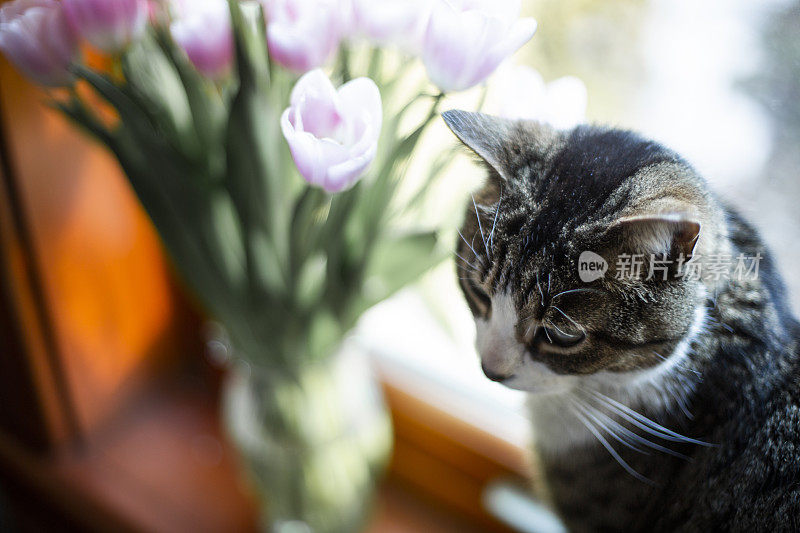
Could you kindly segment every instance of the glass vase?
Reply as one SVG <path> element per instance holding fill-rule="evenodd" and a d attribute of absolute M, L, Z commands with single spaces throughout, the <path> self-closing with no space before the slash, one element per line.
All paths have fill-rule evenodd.
<path fill-rule="evenodd" d="M 326 361 L 307 365 L 297 370 L 291 377 L 277 373 L 272 369 L 242 362 L 234 363 L 223 388 L 223 417 L 231 440 L 238 449 L 249 478 L 259 497 L 262 511 L 262 530 L 277 533 L 332 533 L 361 531 L 368 518 L 376 485 L 386 466 L 391 447 L 391 428 L 389 416 L 380 390 L 364 353 L 349 345 Z"/>

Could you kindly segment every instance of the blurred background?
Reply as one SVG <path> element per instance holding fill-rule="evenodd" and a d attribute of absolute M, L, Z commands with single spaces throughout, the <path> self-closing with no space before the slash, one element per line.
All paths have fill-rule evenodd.
<path fill-rule="evenodd" d="M 0 343 L 0 475 L 0 530 L 38 530 L 157 531 L 242 531 L 254 528 L 254 508 L 216 418 L 220 355 L 205 342 L 203 320 L 170 269 L 148 221 L 110 157 L 42 105 L 43 98 L 0 57 L 0 176 L 4 185 L 0 199 Z M 553 102 L 549 119 L 568 123 L 585 112 L 586 120 L 640 131 L 678 151 L 705 176 L 719 195 L 736 206 L 762 233 L 777 258 L 795 310 L 800 310 L 800 241 L 800 2 L 783 0 L 523 0 L 523 14 L 538 19 L 539 32 L 512 61 L 538 70 L 546 84 L 569 75 L 572 97 L 563 102 L 543 88 L 538 94 Z M 530 469 L 524 452 L 530 436 L 523 405 L 525 396 L 484 379 L 477 362 L 472 319 L 458 289 L 453 262 L 445 262 L 416 285 L 370 311 L 359 324 L 354 338 L 370 351 L 381 376 L 395 427 L 395 450 L 387 483 L 381 493 L 371 531 L 554 531 L 558 525 L 546 520 L 524 489 Z M 451 232 L 453 247 L 464 204 L 483 178 L 469 156 L 459 153 L 427 206 L 414 215 Z M 472 109 L 485 98 L 485 112 L 503 113 L 507 94 L 518 80 L 507 65 L 483 87 L 447 98 L 445 107 Z M 408 175 L 409 182 L 424 179 L 437 154 L 458 145 L 442 123 L 431 129 Z M 421 66 L 409 76 L 425 77 Z"/>

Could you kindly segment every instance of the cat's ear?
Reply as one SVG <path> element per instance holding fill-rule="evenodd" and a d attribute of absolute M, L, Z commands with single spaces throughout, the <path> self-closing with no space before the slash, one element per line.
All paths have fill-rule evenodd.
<path fill-rule="evenodd" d="M 661 255 L 665 254 L 671 258 L 677 258 L 682 255 L 686 261 L 691 258 L 700 235 L 701 223 L 687 215 L 679 213 L 665 213 L 663 214 L 649 214 L 624 217 L 614 222 L 608 231 L 609 235 L 622 244 L 623 248 L 634 253 Z"/>
<path fill-rule="evenodd" d="M 442 113 L 444 121 L 452 131 L 462 142 L 490 165 L 505 180 L 509 179 L 506 168 L 507 148 L 510 143 L 514 121 L 481 113 L 458 110 L 450 110 Z"/>

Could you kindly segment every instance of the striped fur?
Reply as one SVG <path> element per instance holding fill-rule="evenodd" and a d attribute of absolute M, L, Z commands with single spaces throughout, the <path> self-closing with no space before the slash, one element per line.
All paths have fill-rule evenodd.
<path fill-rule="evenodd" d="M 512 121 L 453 110 L 443 116 L 456 135 L 481 158 L 489 177 L 468 204 L 457 248 L 458 280 L 476 320 L 478 348 L 486 375 L 513 388 L 528 391 L 537 452 L 549 481 L 548 492 L 565 521 L 573 530 L 709 530 L 768 531 L 800 529 L 800 381 L 798 377 L 798 326 L 784 304 L 782 282 L 756 232 L 717 199 L 700 176 L 676 154 L 631 132 L 585 126 L 563 133 L 534 122 Z M 757 280 L 729 280 L 708 274 L 689 280 L 678 260 L 692 258 L 707 273 L 715 255 L 736 257 L 740 253 L 763 256 Z M 655 253 L 674 262 L 665 272 L 646 280 L 622 276 L 617 257 Z M 587 283 L 580 280 L 577 263 L 582 251 L 593 251 L 609 264 L 605 276 Z M 651 272 L 644 264 L 643 279 Z"/>

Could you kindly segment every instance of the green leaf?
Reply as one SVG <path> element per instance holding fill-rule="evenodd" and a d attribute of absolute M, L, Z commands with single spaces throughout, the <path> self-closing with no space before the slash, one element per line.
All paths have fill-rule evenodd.
<path fill-rule="evenodd" d="M 308 311 L 313 311 L 314 307 L 318 305 L 324 293 L 326 282 L 326 265 L 327 259 L 323 254 L 319 253 L 313 255 L 307 260 L 303 264 L 298 274 L 297 288 L 295 298 L 300 309 Z"/>
<path fill-rule="evenodd" d="M 87 110 L 79 100 L 73 98 L 66 102 L 63 102 L 54 100 L 48 103 L 50 106 L 60 111 L 75 123 L 98 140 L 110 147 L 114 142 L 111 132 L 93 115 Z"/>
<path fill-rule="evenodd" d="M 72 72 L 78 77 L 84 80 L 92 86 L 96 92 L 115 108 L 119 114 L 124 127 L 140 129 L 152 129 L 147 112 L 142 108 L 127 94 L 108 77 L 81 65 L 73 65 Z"/>
<path fill-rule="evenodd" d="M 257 2 L 242 3 L 237 0 L 229 0 L 232 25 L 234 29 L 237 67 L 241 84 L 267 85 L 269 81 L 269 62 L 264 12 L 262 6 Z"/>
<path fill-rule="evenodd" d="M 438 246 L 439 240 L 436 232 L 419 232 L 392 238 L 388 237 L 378 240 L 366 269 L 365 282 L 365 293 L 362 301 L 356 310 L 358 314 L 367 308 L 390 296 L 403 287 L 419 278 L 423 274 L 446 258 L 449 254 Z"/>
<path fill-rule="evenodd" d="M 312 254 L 319 246 L 319 236 L 322 226 L 321 217 L 323 208 L 328 201 L 328 196 L 319 188 L 307 185 L 296 201 L 293 211 L 291 223 L 290 252 L 290 268 L 293 273 L 300 269 L 308 256 Z"/>
<path fill-rule="evenodd" d="M 160 48 L 148 34 L 130 47 L 124 55 L 122 63 L 129 93 L 150 115 L 163 131 L 167 137 L 188 154 L 195 156 L 201 152 L 186 96 L 178 75 Z"/>
<path fill-rule="evenodd" d="M 280 294 L 287 290 L 288 270 L 288 214 L 285 182 L 287 176 L 275 175 L 282 155 L 278 112 L 270 104 L 268 97 L 268 68 L 262 11 L 231 1 L 229 5 L 235 30 L 237 67 L 240 79 L 240 85 L 231 107 L 226 136 L 227 169 L 225 183 L 237 212 L 245 242 L 246 261 L 251 290 L 255 296 L 265 291 Z M 258 255 L 253 248 L 257 243 L 260 249 Z M 265 255 L 267 250 L 276 257 Z"/>
<path fill-rule="evenodd" d="M 341 322 L 329 311 L 323 308 L 313 315 L 308 336 L 308 347 L 311 357 L 315 359 L 319 359 L 330 356 L 333 351 L 339 344 L 344 334 L 344 329 Z"/>
<path fill-rule="evenodd" d="M 390 153 L 383 163 L 371 188 L 363 197 L 358 209 L 363 212 L 363 219 L 365 227 L 365 240 L 367 249 L 372 246 L 372 242 L 382 230 L 382 225 L 387 218 L 387 212 L 397 187 L 398 182 L 404 173 L 410 156 L 417 145 L 426 129 L 438 114 L 438 107 L 444 95 L 441 93 L 435 96 L 428 114 L 418 127 L 400 141 L 395 143 Z"/>
<path fill-rule="evenodd" d="M 222 140 L 226 124 L 227 110 L 222 98 L 213 83 L 200 74 L 193 66 L 184 52 L 180 49 L 166 30 L 156 30 L 157 43 L 177 74 L 184 95 L 190 111 L 195 134 L 205 152 L 212 175 L 224 172 L 224 156 L 221 152 Z"/>
<path fill-rule="evenodd" d="M 220 255 L 220 263 L 232 285 L 244 289 L 246 285 L 245 256 L 243 248 L 244 244 L 233 205 L 229 196 L 222 190 L 215 190 L 212 194 L 210 200 L 210 208 L 207 214 L 210 220 L 208 226 L 214 233 L 215 242 L 219 243 L 218 248 Z"/>
<path fill-rule="evenodd" d="M 278 129 L 278 116 L 263 95 L 247 84 L 243 84 L 233 103 L 226 136 L 227 172 L 225 178 L 225 185 L 235 206 L 248 248 L 255 234 L 261 233 L 271 240 L 271 247 L 281 256 L 273 262 L 281 265 L 281 269 L 285 271 L 288 262 L 287 213 L 284 188 L 280 182 L 287 177 L 274 175 L 273 164 L 280 157 L 278 144 L 281 138 Z M 248 272 L 255 285 L 263 273 L 257 272 L 261 267 L 251 261 Z M 270 285 L 268 289 L 280 292 L 284 289 L 280 286 Z"/>
<path fill-rule="evenodd" d="M 454 145 L 452 148 L 442 152 L 438 155 L 430 165 L 425 179 L 414 194 L 406 203 L 404 207 L 404 211 L 408 211 L 416 207 L 425 200 L 431 188 L 438 180 L 441 176 L 444 169 L 448 167 L 453 161 L 455 157 L 460 151 L 460 147 Z"/>
<path fill-rule="evenodd" d="M 354 223 L 358 214 L 354 209 L 354 205 L 362 188 L 362 183 L 358 183 L 353 188 L 337 194 L 332 197 L 331 206 L 320 236 L 320 242 L 324 249 L 327 256 L 327 286 L 326 297 L 337 312 L 345 303 L 350 291 L 355 289 L 360 280 L 359 260 L 354 259 L 355 251 L 349 246 L 350 242 L 347 238 L 346 231 L 346 223 Z"/>

